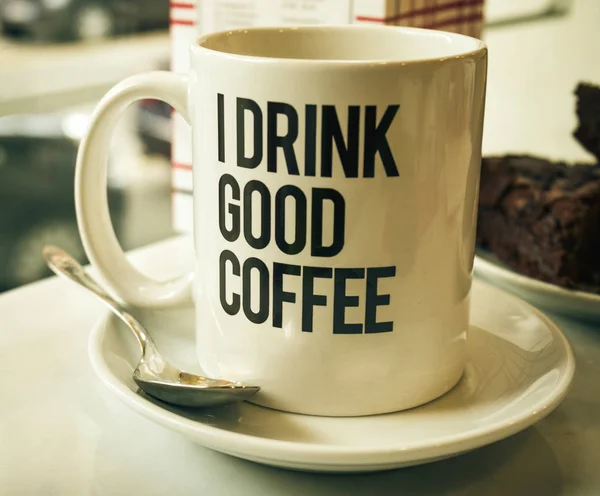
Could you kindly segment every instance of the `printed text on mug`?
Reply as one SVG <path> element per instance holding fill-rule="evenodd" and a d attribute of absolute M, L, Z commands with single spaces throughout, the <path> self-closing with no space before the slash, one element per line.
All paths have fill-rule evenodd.
<path fill-rule="evenodd" d="M 265 109 L 251 99 L 236 98 L 235 123 L 225 123 L 226 96 L 217 94 L 218 161 L 224 164 L 234 159 L 237 167 L 256 169 L 263 167 L 270 173 L 326 177 L 339 173 L 349 180 L 368 180 L 382 174 L 388 177 L 399 177 L 399 171 L 387 138 L 387 133 L 399 109 L 399 105 L 390 105 L 383 111 L 375 106 L 348 106 L 346 123 L 341 123 L 334 105 L 305 105 L 301 115 L 290 103 L 268 102 Z M 333 319 L 331 329 L 334 334 L 370 334 L 394 331 L 393 321 L 377 321 L 377 308 L 390 305 L 390 295 L 378 292 L 381 279 L 396 277 L 396 267 L 347 267 L 305 266 L 274 262 L 271 268 L 257 256 L 241 261 L 232 250 L 224 249 L 219 258 L 219 296 L 222 309 L 231 316 L 242 312 L 249 321 L 260 324 L 270 321 L 274 327 L 283 328 L 286 304 L 301 304 L 302 332 L 313 332 L 315 307 L 333 305 Z M 224 169 L 219 181 L 219 229 L 224 239 L 230 243 L 242 238 L 252 249 L 261 250 L 273 244 L 285 255 L 307 253 L 314 257 L 330 259 L 343 252 L 346 240 L 346 203 L 341 193 L 331 188 L 312 188 L 308 192 L 292 184 L 284 185 L 272 192 L 261 180 L 251 180 L 242 186 L 235 177 Z M 235 124 L 236 157 L 226 157 L 226 126 Z M 347 322 L 345 309 L 359 306 L 360 298 L 364 298 L 364 319 L 360 322 Z M 316 279 L 333 279 L 331 295 L 315 294 Z M 364 292 L 360 296 L 348 294 L 348 280 L 364 280 Z M 286 289 L 286 279 L 301 277 L 301 295 Z M 299 162 L 294 145 L 302 131 L 304 138 L 303 164 Z M 230 289 L 232 278 L 241 278 L 241 292 Z M 324 225 L 326 207 L 333 211 L 331 225 Z M 252 294 L 258 290 L 258 308 L 252 308 Z M 341 171 L 335 171 L 334 153 L 339 157 Z M 246 140 L 247 125 L 252 127 L 252 140 Z M 251 282 L 253 270 L 258 274 L 259 285 Z M 291 222 L 292 239 L 287 239 L 290 229 L 285 222 Z M 252 221 L 260 218 L 258 233 Z M 317 158 L 317 139 L 321 151 Z"/>

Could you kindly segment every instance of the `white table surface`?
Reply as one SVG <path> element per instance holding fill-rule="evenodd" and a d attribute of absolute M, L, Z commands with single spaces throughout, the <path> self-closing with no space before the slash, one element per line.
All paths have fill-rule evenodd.
<path fill-rule="evenodd" d="M 563 404 L 539 424 L 511 438 L 461 456 L 432 464 L 389 472 L 361 475 L 316 475 L 269 468 L 210 451 L 137 415 L 121 404 L 93 374 L 87 357 L 87 339 L 90 328 L 105 311 L 102 305 L 71 284 L 54 278 L 0 295 L 0 495 L 181 495 L 192 494 L 228 496 L 277 495 L 320 496 L 449 494 L 454 495 L 600 495 L 600 327 L 554 317 L 573 344 L 577 359 L 577 370 L 573 386 Z M 148 271 L 178 271 L 190 260 L 190 240 L 178 238 L 136 252 L 132 258 Z"/>

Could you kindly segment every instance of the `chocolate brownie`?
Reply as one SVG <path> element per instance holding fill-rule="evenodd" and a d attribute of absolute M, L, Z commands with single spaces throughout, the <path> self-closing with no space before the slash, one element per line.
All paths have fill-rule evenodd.
<path fill-rule="evenodd" d="M 498 258 L 519 273 L 564 287 L 600 293 L 600 165 L 569 165 L 527 156 L 486 157 L 482 163 L 477 241 L 481 246 L 489 248 Z"/>
<path fill-rule="evenodd" d="M 581 83 L 577 87 L 575 93 L 577 97 L 577 114 L 579 123 L 577 128 L 574 133 L 575 137 L 584 148 L 590 152 L 600 161 L 600 87 L 589 84 Z"/>

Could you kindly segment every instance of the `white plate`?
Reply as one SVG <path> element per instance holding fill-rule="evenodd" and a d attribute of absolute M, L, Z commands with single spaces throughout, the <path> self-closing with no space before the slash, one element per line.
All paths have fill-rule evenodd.
<path fill-rule="evenodd" d="M 566 289 L 561 287 L 518 274 L 506 266 L 487 250 L 477 249 L 474 265 L 474 272 L 476 276 L 484 279 L 506 290 L 511 292 L 537 306 L 555 313 L 590 321 L 600 321 L 600 295 L 591 293 Z"/>
<path fill-rule="evenodd" d="M 127 405 L 144 416 L 209 448 L 238 457 L 270 465 L 310 471 L 351 472 L 383 470 L 418 464 L 452 456 L 482 446 L 511 435 L 533 424 L 551 412 L 562 400 L 572 379 L 575 365 L 571 349 L 565 337 L 553 323 L 534 308 L 512 296 L 480 282 L 474 282 L 470 332 L 468 342 L 469 361 L 463 378 L 455 388 L 440 399 L 418 408 L 393 414 L 352 418 L 315 417 L 278 412 L 246 403 L 204 411 L 172 408 L 139 394 L 131 376 L 139 355 L 136 343 L 118 321 L 108 315 L 97 324 L 91 335 L 89 349 L 93 368 L 104 383 Z M 148 328 L 167 358 L 185 369 L 197 372 L 193 336 L 193 309 L 188 309 L 155 312 L 141 311 L 137 314 Z"/>

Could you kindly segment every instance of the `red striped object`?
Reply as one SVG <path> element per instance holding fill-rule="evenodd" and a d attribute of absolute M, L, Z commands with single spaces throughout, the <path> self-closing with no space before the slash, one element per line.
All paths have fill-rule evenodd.
<path fill-rule="evenodd" d="M 412 18 L 422 15 L 426 15 L 430 16 L 450 9 L 465 7 L 483 6 L 484 0 L 458 0 L 453 2 L 425 7 L 426 8 L 416 9 L 391 16 L 385 17 L 356 16 L 356 21 L 382 23 L 389 23 Z"/>

